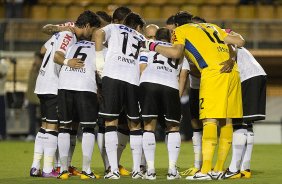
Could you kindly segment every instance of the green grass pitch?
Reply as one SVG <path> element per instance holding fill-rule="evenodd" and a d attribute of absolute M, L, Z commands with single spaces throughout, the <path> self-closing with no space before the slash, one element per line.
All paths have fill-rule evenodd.
<path fill-rule="evenodd" d="M 275 184 L 282 183 L 282 160 L 281 156 L 282 152 L 282 145 L 255 145 L 253 155 L 251 166 L 253 173 L 253 177 L 250 179 L 241 179 L 218 181 L 188 181 L 182 178 L 183 179 L 172 181 L 167 181 L 166 176 L 168 161 L 166 146 L 164 143 L 158 143 L 156 153 L 156 161 L 155 163 L 157 175 L 157 181 L 132 180 L 130 177 L 122 177 L 120 180 L 112 181 L 101 179 L 82 181 L 77 177 L 71 177 L 69 180 L 63 181 L 57 179 L 35 178 L 29 177 L 29 170 L 31 165 L 33 154 L 33 143 L 30 143 L 15 141 L 0 142 L 0 184 L 5 184 L 3 183 L 11 184 L 15 183 L 20 184 L 35 184 L 64 183 L 64 184 L 75 183 L 133 183 L 137 184 L 142 183 L 195 183 L 199 184 L 202 183 L 241 184 L 245 183 L 256 184 Z M 193 159 L 192 144 L 185 141 L 182 145 L 178 163 L 179 168 L 180 171 L 192 165 Z M 95 173 L 102 174 L 103 172 L 103 166 L 97 146 L 95 146 L 92 162 L 92 167 Z M 128 145 L 122 156 L 121 164 L 130 170 L 132 163 L 132 156 Z M 72 163 L 79 168 L 81 168 L 81 144 L 78 142 Z M 230 155 L 226 165 L 230 163 Z"/>

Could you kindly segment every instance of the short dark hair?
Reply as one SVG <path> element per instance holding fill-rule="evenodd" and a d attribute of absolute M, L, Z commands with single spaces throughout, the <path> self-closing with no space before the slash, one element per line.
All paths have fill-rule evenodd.
<path fill-rule="evenodd" d="M 206 20 L 205 19 L 198 16 L 194 16 L 193 18 L 192 16 L 192 21 L 198 23 L 206 23 Z"/>
<path fill-rule="evenodd" d="M 111 23 L 112 21 L 112 17 L 104 11 L 97 11 L 96 13 L 100 18 L 106 22 Z"/>
<path fill-rule="evenodd" d="M 193 15 L 190 13 L 186 11 L 181 11 L 177 13 L 174 18 L 175 24 L 176 26 L 180 26 L 188 23 L 192 23 L 192 19 Z"/>
<path fill-rule="evenodd" d="M 124 21 L 124 20 L 128 14 L 132 12 L 132 10 L 127 7 L 122 6 L 120 7 L 119 7 L 114 11 L 113 16 L 113 21 L 116 22 L 116 21 L 120 22 Z"/>
<path fill-rule="evenodd" d="M 169 17 L 166 22 L 167 25 L 174 25 L 175 23 L 175 19 L 174 21 L 175 17 L 174 15 L 173 15 Z"/>
<path fill-rule="evenodd" d="M 85 27 L 89 22 L 90 27 L 100 27 L 101 23 L 100 19 L 99 18 L 94 12 L 87 10 L 85 11 L 84 12 L 80 14 L 75 23 L 76 26 L 80 28 L 81 28 Z"/>
<path fill-rule="evenodd" d="M 141 17 L 139 14 L 131 12 L 131 13 L 128 14 L 124 21 L 124 25 L 125 25 L 131 28 L 136 30 L 138 25 L 142 28 L 144 27 L 146 23 L 145 22 Z"/>
<path fill-rule="evenodd" d="M 159 28 L 156 32 L 156 40 L 163 41 L 161 40 L 166 40 L 167 42 L 171 42 L 171 31 L 169 29 L 165 28 Z"/>

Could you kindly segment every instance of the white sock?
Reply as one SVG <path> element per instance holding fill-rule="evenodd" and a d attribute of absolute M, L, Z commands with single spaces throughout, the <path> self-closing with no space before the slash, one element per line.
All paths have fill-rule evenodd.
<path fill-rule="evenodd" d="M 252 153 L 254 142 L 254 133 L 249 131 L 247 133 L 247 141 L 245 153 L 244 153 L 242 162 L 241 167 L 241 171 L 246 171 L 244 170 L 250 169 L 250 164 Z"/>
<path fill-rule="evenodd" d="M 179 132 L 172 132 L 168 134 L 167 146 L 169 159 L 169 169 L 174 175 L 176 172 L 176 165 L 178 158 L 180 150 L 181 141 L 181 137 Z"/>
<path fill-rule="evenodd" d="M 241 169 L 240 168 L 242 158 L 245 145 L 246 145 L 247 139 L 247 129 L 238 129 L 233 132 L 232 150 L 232 157 L 231 162 L 229 168 L 230 171 L 232 172 L 236 172 Z"/>
<path fill-rule="evenodd" d="M 141 166 L 146 166 L 146 160 L 144 152 L 144 150 L 143 148 L 141 159 Z"/>
<path fill-rule="evenodd" d="M 202 163 L 202 131 L 196 132 L 194 130 L 192 140 L 193 144 L 194 158 L 194 167 L 198 169 L 201 169 Z"/>
<path fill-rule="evenodd" d="M 83 160 L 82 171 L 84 171 L 89 174 L 90 172 L 91 174 L 91 170 L 90 166 L 93 152 L 95 141 L 95 135 L 91 133 L 83 133 L 82 140 L 82 146 Z"/>
<path fill-rule="evenodd" d="M 59 153 L 58 146 L 57 148 L 54 159 L 54 167 L 56 168 L 61 166 L 60 161 Z"/>
<path fill-rule="evenodd" d="M 71 166 L 71 163 L 73 155 L 76 145 L 77 136 L 75 135 L 70 135 L 70 146 L 68 158 L 68 166 Z"/>
<path fill-rule="evenodd" d="M 45 173 L 49 173 L 52 172 L 53 168 L 53 163 L 55 155 L 56 149 L 57 149 L 58 137 L 47 132 L 49 131 L 47 129 L 45 134 L 44 149 L 44 161 L 43 170 Z"/>
<path fill-rule="evenodd" d="M 144 132 L 143 135 L 143 149 L 147 164 L 147 169 L 148 171 L 153 170 L 154 172 L 155 168 L 154 164 L 155 158 L 155 153 L 156 145 L 155 134 L 152 132 Z"/>
<path fill-rule="evenodd" d="M 113 172 L 118 171 L 117 154 L 117 150 L 118 140 L 117 131 L 108 131 L 110 132 L 105 132 L 105 144 L 106 150 L 108 157 L 109 163 L 111 167 L 111 171 Z"/>
<path fill-rule="evenodd" d="M 62 172 L 66 170 L 68 170 L 68 157 L 70 146 L 70 134 L 68 133 L 59 133 L 58 138 L 58 146 L 60 158 L 61 167 L 60 172 Z"/>
<path fill-rule="evenodd" d="M 118 164 L 120 161 L 120 159 L 123 151 L 126 147 L 127 143 L 129 139 L 129 135 L 124 134 L 118 131 L 117 130 L 118 142 L 117 154 Z"/>
<path fill-rule="evenodd" d="M 140 168 L 142 152 L 142 134 L 141 130 L 136 130 L 138 131 L 131 131 L 130 140 L 130 145 L 132 153 L 133 161 L 133 171 L 138 172 L 140 172 Z M 134 132 L 139 132 L 137 133 L 132 133 Z"/>
<path fill-rule="evenodd" d="M 98 133 L 97 136 L 97 142 L 100 153 L 104 164 L 105 170 L 107 170 L 110 165 L 109 164 L 109 163 L 106 151 L 105 144 L 105 138 L 104 140 L 105 134 L 103 133 Z"/>
<path fill-rule="evenodd" d="M 40 162 L 43 156 L 44 150 L 44 135 L 45 137 L 44 133 L 40 132 L 38 132 L 35 139 L 34 148 L 33 162 L 31 167 L 33 168 L 40 169 Z"/>

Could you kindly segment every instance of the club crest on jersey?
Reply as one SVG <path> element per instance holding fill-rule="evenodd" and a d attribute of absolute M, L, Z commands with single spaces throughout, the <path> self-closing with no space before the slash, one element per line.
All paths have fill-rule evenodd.
<path fill-rule="evenodd" d="M 171 37 L 172 43 L 173 43 L 177 41 L 178 41 L 176 35 L 175 36 L 175 31 L 173 31 L 172 38 Z"/>
<path fill-rule="evenodd" d="M 60 47 L 60 49 L 64 49 L 62 50 L 66 51 L 67 47 L 72 39 L 73 37 L 67 34 L 66 34 L 63 40 L 63 42 Z"/>

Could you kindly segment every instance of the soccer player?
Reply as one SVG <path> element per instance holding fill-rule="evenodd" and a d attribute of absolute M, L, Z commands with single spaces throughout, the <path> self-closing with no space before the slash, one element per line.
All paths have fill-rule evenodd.
<path fill-rule="evenodd" d="M 237 61 L 239 68 L 242 87 L 243 113 L 243 119 L 238 119 L 233 123 L 233 127 L 234 131 L 233 134 L 232 155 L 232 159 L 229 167 L 222 177 L 223 179 L 232 178 L 250 178 L 251 176 L 250 164 L 254 140 L 253 123 L 256 121 L 265 119 L 266 88 L 266 73 L 260 65 L 248 50 L 242 47 L 243 48 L 238 48 L 237 55 Z"/>
<path fill-rule="evenodd" d="M 62 45 L 58 51 L 56 51 L 54 59 L 59 61 L 57 64 L 70 66 L 72 68 L 76 68 L 77 65 L 82 66 L 84 66 L 84 62 L 79 59 L 78 58 L 79 62 L 73 66 L 70 65 L 70 62 L 72 59 L 65 58 L 65 55 L 69 47 L 76 43 L 78 38 L 79 39 L 83 38 L 87 38 L 91 39 L 91 36 L 93 32 L 96 28 L 100 27 L 100 21 L 98 16 L 94 13 L 90 11 L 84 11 L 78 18 L 76 22 L 75 21 L 74 33 L 68 32 L 59 32 L 59 34 L 65 34 L 69 37 L 73 38 L 73 40 L 66 40 L 66 37 L 64 45 L 68 44 L 66 48 L 66 46 Z M 61 166 L 60 173 L 61 174 L 57 177 L 60 179 L 67 179 L 69 174 L 68 169 L 68 160 L 70 140 L 70 135 L 71 121 L 66 121 L 64 120 L 60 122 L 60 124 L 58 138 L 58 146 Z"/>
<path fill-rule="evenodd" d="M 181 175 L 186 176 L 192 176 L 201 169 L 202 163 L 202 135 L 203 125 L 201 121 L 199 119 L 199 98 L 200 78 L 200 74 L 198 70 L 195 65 L 191 62 L 189 62 L 191 70 L 189 77 L 190 90 L 189 97 L 189 105 L 190 109 L 191 123 L 193 130 L 193 137 L 192 137 L 194 156 L 194 163 L 193 167 L 189 168 L 186 170 L 180 173 Z M 206 23 L 206 21 L 198 16 L 193 16 L 192 19 L 193 23 Z"/>
<path fill-rule="evenodd" d="M 123 151 L 126 147 L 127 143 L 129 140 L 129 132 L 130 132 L 128 127 L 126 113 L 122 112 L 119 117 L 118 120 L 118 128 L 117 132 L 118 136 L 118 140 L 117 157 L 118 163 L 120 163 L 120 159 Z M 104 137 L 105 131 L 105 127 L 103 118 L 99 118 L 98 125 L 99 125 L 99 129 L 97 137 L 97 141 L 100 152 L 104 163 L 105 171 L 105 176 L 109 171 L 110 173 L 110 166 L 108 160 L 107 154 L 106 154 Z M 113 14 L 113 23 L 118 24 L 123 24 L 123 22 L 126 17 L 131 11 L 129 8 L 121 6 L 116 9 Z M 123 166 L 119 164 L 118 167 L 119 167 L 119 171 L 122 176 L 126 176 L 130 175 L 130 172 L 123 167 Z M 97 12 L 100 17 L 106 22 L 110 23 L 108 17 L 106 20 L 105 13 L 103 16 L 101 13 Z M 107 43 L 103 44 L 107 47 Z"/>
<path fill-rule="evenodd" d="M 143 178 L 150 180 L 155 180 L 156 176 L 154 164 L 154 159 L 156 144 L 154 132 L 155 130 L 158 116 L 164 116 L 168 134 L 167 143 L 169 158 L 169 167 L 167 177 L 168 180 L 178 179 L 181 178 L 177 170 L 176 165 L 180 149 L 181 140 L 179 130 L 180 119 L 181 115 L 180 106 L 180 98 L 179 83 L 179 76 L 181 68 L 182 68 L 183 60 L 174 60 L 165 57 L 156 52 L 152 51 L 148 53 L 141 53 L 140 60 L 140 68 L 145 68 L 140 79 L 140 100 L 142 115 L 144 122 L 143 147 L 148 167 L 146 172 Z M 171 38 L 170 30 L 166 28 L 159 28 L 156 33 L 156 42 L 162 45 L 169 47 L 171 46 L 170 42 Z M 189 66 L 186 59 L 186 66 Z"/>
<path fill-rule="evenodd" d="M 82 128 L 82 148 L 83 158 L 82 171 L 80 176 L 82 180 L 83 179 L 96 178 L 90 167 L 95 140 L 94 129 L 96 123 L 97 117 L 97 88 L 95 76 L 95 65 L 93 65 L 93 59 L 95 62 L 95 47 L 93 42 L 83 40 L 78 42 L 71 47 L 67 52 L 66 58 L 80 58 L 84 63 L 84 67 L 79 69 L 75 69 L 64 65 L 61 69 L 59 76 L 58 107 L 59 115 L 61 123 L 69 124 L 74 121 L 80 123 Z M 64 138 L 64 150 L 68 150 L 70 146 L 70 140 Z M 61 160 L 67 159 L 67 155 L 65 158 L 61 156 Z M 99 25 L 99 21 L 97 21 L 97 28 Z M 66 126 L 64 131 L 67 131 Z M 66 163 L 62 163 L 62 167 L 63 165 Z"/>
<path fill-rule="evenodd" d="M 228 47 L 226 44 L 234 44 L 239 46 L 243 46 L 244 42 L 243 38 L 237 35 L 232 35 L 228 34 L 215 25 L 206 23 L 196 24 L 192 24 L 192 14 L 185 12 L 180 12 L 175 15 L 175 22 L 177 27 L 175 30 L 173 40 L 175 44 L 171 47 L 165 47 L 153 42 L 147 40 L 145 43 L 145 49 L 155 51 L 167 57 L 174 58 L 180 58 L 184 51 L 186 56 L 195 64 L 201 73 L 200 92 L 199 98 L 200 100 L 200 118 L 203 122 L 203 133 L 202 144 L 203 164 L 200 172 L 198 172 L 193 176 L 189 176 L 185 179 L 192 180 L 211 180 L 212 178 L 211 173 L 212 163 L 215 147 L 217 143 L 217 124 L 218 120 L 223 121 L 227 118 L 242 118 L 242 102 L 237 100 L 241 98 L 241 87 L 236 62 L 233 68 L 224 65 L 230 62 L 234 63 L 234 61 L 230 59 L 230 55 Z M 230 131 L 232 135 L 232 124 L 229 119 L 228 122 L 221 127 L 221 135 L 219 149 L 221 149 L 223 154 L 221 160 L 224 163 L 226 157 L 229 150 L 232 139 L 230 136 Z"/>
<path fill-rule="evenodd" d="M 144 33 L 145 38 L 155 40 L 156 38 L 156 33 L 159 28 L 157 25 L 153 24 L 148 24 L 150 25 L 147 25 L 144 32 L 145 34 Z M 140 168 L 143 175 L 146 173 L 146 161 L 144 153 L 144 151 L 143 149 L 142 155 Z M 140 70 L 141 74 L 144 68 L 141 67 Z M 161 120 L 165 121 L 164 120 L 164 118 L 159 118 L 158 121 Z M 162 125 L 164 125 L 164 123 L 159 123 Z M 163 127 L 164 129 L 166 128 L 164 127 Z"/>
<path fill-rule="evenodd" d="M 74 22 L 67 22 L 67 23 L 56 25 L 48 24 L 43 27 L 42 31 L 47 34 L 54 34 L 58 32 L 67 31 L 75 32 L 74 31 L 73 27 L 75 26 Z M 99 149 L 100 152 L 104 163 L 105 169 L 106 170 L 107 170 L 109 166 L 107 156 L 104 147 L 104 127 L 101 127 L 100 124 L 101 118 L 99 118 L 98 122 L 99 130 L 97 136 L 97 141 Z M 70 131 L 70 145 L 69 158 L 68 160 L 69 164 L 67 165 L 71 165 L 72 156 L 75 148 L 76 142 L 77 129 L 79 124 L 80 123 L 72 122 L 73 125 Z M 107 14 L 106 12 L 102 11 L 97 11 L 96 13 L 98 16 L 101 22 L 101 27 L 103 27 L 111 23 L 112 21 L 112 17 Z M 69 168 L 69 172 L 73 175 L 79 175 L 78 171 L 75 167 L 71 166 Z M 57 172 L 60 172 L 60 168 L 59 157 L 56 161 L 55 159 L 55 165 L 57 168 Z M 120 165 L 120 169 L 122 174 L 127 173 L 127 175 L 131 174 L 125 169 L 121 166 Z M 98 79 L 97 83 L 98 85 L 102 82 Z M 56 153 L 56 159 L 58 156 L 58 150 Z"/>
<path fill-rule="evenodd" d="M 138 98 L 137 92 L 139 83 L 139 69 L 138 58 L 141 42 L 145 38 L 138 32 L 142 32 L 145 24 L 144 20 L 139 15 L 134 13 L 129 13 L 124 21 L 124 25 L 120 24 L 111 24 L 97 31 L 95 35 L 96 59 L 96 67 L 99 74 L 102 75 L 102 85 L 103 107 L 99 114 L 105 119 L 106 132 L 105 133 L 105 146 L 111 168 L 111 172 L 107 174 L 104 178 L 109 179 L 119 179 L 120 175 L 118 171 L 117 152 L 118 139 L 117 134 L 118 117 L 123 108 L 126 110 L 127 116 L 130 121 L 129 125 L 130 131 L 130 144 L 132 152 L 134 165 L 133 167 L 132 178 L 142 178 L 142 174 L 140 172 L 140 165 L 142 150 L 142 134 L 139 115 Z M 104 41 L 108 41 L 108 51 L 105 58 L 105 63 L 102 51 Z"/>
<path fill-rule="evenodd" d="M 54 35 L 45 43 L 41 50 L 41 53 L 45 53 L 43 60 L 36 83 L 35 92 L 38 96 L 40 100 L 41 112 L 42 120 L 42 124 L 41 128 L 37 134 L 35 141 L 34 150 L 34 157 L 31 170 L 30 171 L 30 176 L 40 176 L 41 174 L 39 169 L 40 167 L 40 161 L 44 153 L 44 163 L 42 175 L 44 177 L 57 177 L 57 173 L 53 169 L 53 161 L 55 153 L 57 149 L 58 136 L 57 129 L 58 118 L 57 113 L 57 99 L 58 81 L 58 77 L 60 66 L 58 63 L 64 63 L 64 56 L 59 57 L 55 57 L 57 51 L 60 51 L 64 54 L 66 50 L 72 43 L 75 38 L 73 34 L 69 32 L 63 32 Z M 70 59 L 66 64 L 70 66 L 75 68 L 79 68 L 83 66 L 79 61 L 79 59 Z"/>

